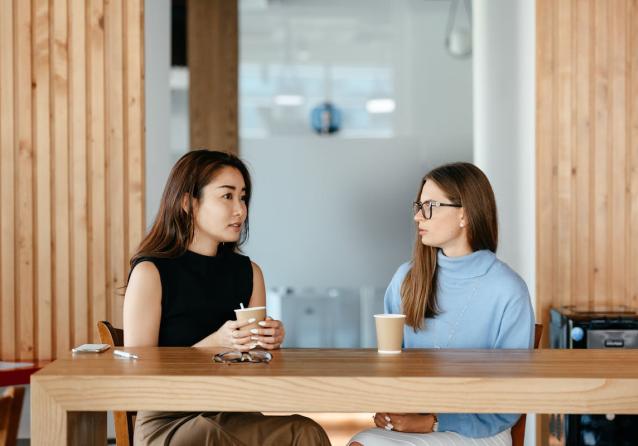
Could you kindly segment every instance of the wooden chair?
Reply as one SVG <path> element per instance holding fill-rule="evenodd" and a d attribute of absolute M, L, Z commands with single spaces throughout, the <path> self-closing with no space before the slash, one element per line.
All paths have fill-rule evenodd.
<path fill-rule="evenodd" d="M 511 429 L 512 441 L 512 446 L 524 446 L 525 431 L 526 419 L 526 414 L 522 414 L 519 419 Z M 539 348 L 539 347 L 543 329 L 543 324 L 535 324 L 534 350 Z"/>
<path fill-rule="evenodd" d="M 114 411 L 114 418 L 116 441 L 116 446 L 133 446 L 133 440 L 136 412 L 132 411 Z M 113 347 L 120 347 L 124 345 L 123 330 L 114 327 L 107 321 L 99 321 L 97 325 L 100 340 L 102 343 L 109 344 Z"/>
<path fill-rule="evenodd" d="M 17 438 L 19 424 L 23 403 L 25 389 L 22 387 L 9 386 L 0 398 L 0 446 L 16 446 Z"/>

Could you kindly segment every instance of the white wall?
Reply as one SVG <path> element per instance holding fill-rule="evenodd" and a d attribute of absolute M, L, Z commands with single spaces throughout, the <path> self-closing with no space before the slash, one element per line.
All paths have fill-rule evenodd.
<path fill-rule="evenodd" d="M 487 174 L 494 188 L 499 208 L 500 225 L 499 256 L 513 267 L 526 281 L 533 295 L 534 291 L 535 211 L 534 177 L 535 171 L 535 11 L 533 0 L 474 0 L 474 28 L 475 51 L 474 77 L 475 91 L 474 114 L 474 160 Z"/>
<path fill-rule="evenodd" d="M 527 284 L 535 306 L 535 0 L 474 0 L 474 79 L 475 91 L 474 112 L 475 162 L 488 176 L 494 188 L 499 210 L 499 246 L 498 255 L 523 277 Z M 535 445 L 535 417 L 527 417 L 526 444 Z"/>
<path fill-rule="evenodd" d="M 411 205 L 423 170 L 417 143 L 410 139 L 376 140 L 345 140 L 311 137 L 303 138 L 242 142 L 242 155 L 248 162 L 254 177 L 254 196 L 250 217 L 250 239 L 246 251 L 263 268 L 267 284 L 276 286 L 355 287 L 366 285 L 385 286 L 398 265 L 409 257 L 413 239 L 413 228 L 410 217 Z"/>
<path fill-rule="evenodd" d="M 402 110 L 401 120 L 405 122 L 405 134 L 415 137 L 418 141 L 425 167 L 429 169 L 445 163 L 457 161 L 472 161 L 473 135 L 473 57 L 461 59 L 452 57 L 444 47 L 445 33 L 449 10 L 450 2 L 446 1 L 412 1 L 396 3 L 403 5 L 405 22 L 401 25 L 403 32 L 401 47 L 397 47 L 396 51 L 403 56 L 397 63 L 402 77 L 399 84 L 399 94 L 402 99 L 410 101 L 407 107 Z M 460 11 L 457 15 L 457 25 L 467 24 L 467 17 Z"/>

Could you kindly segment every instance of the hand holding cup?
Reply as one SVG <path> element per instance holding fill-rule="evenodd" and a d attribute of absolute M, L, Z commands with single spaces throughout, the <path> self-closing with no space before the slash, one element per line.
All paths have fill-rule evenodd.
<path fill-rule="evenodd" d="M 245 327 L 249 332 L 251 349 L 259 346 L 265 349 L 271 350 L 280 348 L 285 336 L 285 331 L 282 323 L 269 317 L 266 317 L 266 307 L 253 307 L 237 309 L 235 311 L 238 322 L 249 320 L 253 321 Z"/>
<path fill-rule="evenodd" d="M 251 335 L 249 325 L 254 323 L 248 320 L 244 321 L 234 321 L 230 320 L 223 324 L 214 334 L 216 338 L 215 346 L 216 345 L 229 348 L 240 351 L 247 351 L 254 347 L 251 342 Z"/>
<path fill-rule="evenodd" d="M 285 330 L 282 322 L 268 317 L 265 320 L 258 322 L 259 328 L 254 328 L 249 331 L 252 333 L 251 340 L 256 341 L 258 345 L 268 350 L 279 349 L 285 337 Z"/>

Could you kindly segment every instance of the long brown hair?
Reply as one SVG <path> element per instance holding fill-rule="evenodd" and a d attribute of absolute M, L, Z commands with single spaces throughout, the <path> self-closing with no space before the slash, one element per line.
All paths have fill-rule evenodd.
<path fill-rule="evenodd" d="M 467 236 L 469 245 L 473 252 L 486 249 L 496 253 L 498 240 L 498 228 L 496 202 L 492 188 L 485 174 L 475 165 L 468 163 L 452 163 L 435 168 L 423 177 L 417 193 L 418 201 L 426 181 L 434 181 L 452 203 L 462 205 L 467 223 Z M 416 330 L 423 328 L 424 318 L 435 317 L 439 312 L 437 300 L 437 248 L 424 245 L 417 231 L 411 266 L 401 286 L 402 305 L 407 324 Z"/>
<path fill-rule="evenodd" d="M 226 167 L 232 167 L 238 170 L 241 174 L 245 183 L 245 201 L 248 209 L 251 193 L 251 184 L 250 175 L 246 166 L 239 158 L 231 154 L 219 151 L 195 150 L 187 153 L 180 158 L 170 172 L 161 200 L 159 211 L 149 232 L 140 244 L 129 263 L 132 269 L 140 259 L 147 257 L 172 258 L 180 256 L 186 251 L 194 236 L 193 199 L 200 198 L 204 187 L 211 182 L 217 172 Z M 220 244 L 217 255 L 236 251 L 248 238 L 249 221 L 247 216 L 242 229 L 239 242 L 226 243 Z M 183 196 L 188 196 L 188 210 L 183 209 Z"/>

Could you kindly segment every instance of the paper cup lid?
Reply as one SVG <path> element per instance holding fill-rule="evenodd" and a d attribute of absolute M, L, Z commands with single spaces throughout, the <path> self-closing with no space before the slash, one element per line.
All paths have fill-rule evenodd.
<path fill-rule="evenodd" d="M 376 318 L 404 318 L 407 316 L 403 314 L 377 314 L 373 316 Z"/>
<path fill-rule="evenodd" d="M 259 307 L 251 307 L 235 309 L 234 311 L 238 312 L 245 311 L 264 310 L 267 308 L 265 306 L 261 306 Z"/>

